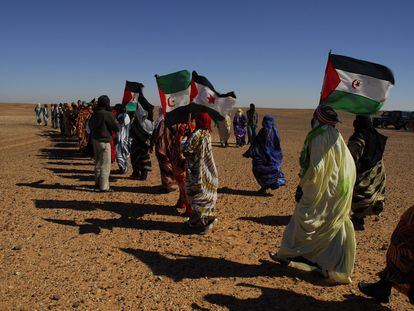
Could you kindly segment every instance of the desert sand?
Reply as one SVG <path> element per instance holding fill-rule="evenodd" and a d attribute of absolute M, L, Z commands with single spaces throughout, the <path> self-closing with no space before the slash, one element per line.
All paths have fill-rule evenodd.
<path fill-rule="evenodd" d="M 412 308 L 405 297 L 394 290 L 390 304 L 381 306 L 361 295 L 357 288 L 358 281 L 376 281 L 376 274 L 384 267 L 386 250 L 393 230 L 403 211 L 414 203 L 414 161 L 412 153 L 414 149 L 414 133 L 392 130 L 380 130 L 389 137 L 385 155 L 387 175 L 387 198 L 385 210 L 381 216 L 368 218 L 365 231 L 356 233 L 357 251 L 353 283 L 349 285 L 328 286 L 316 275 L 285 268 L 271 261 L 267 252 L 277 250 L 285 227 L 294 209 L 294 193 L 297 185 L 299 168 L 298 160 L 301 147 L 309 128 L 312 110 L 281 110 L 261 109 L 259 114 L 270 113 L 275 116 L 281 137 L 284 154 L 283 168 L 288 180 L 287 186 L 272 192 L 272 196 L 264 197 L 256 195 L 257 185 L 251 170 L 251 160 L 241 157 L 246 148 L 235 148 L 233 136 L 228 149 L 219 148 L 216 129 L 213 134 L 214 154 L 219 174 L 220 187 L 217 208 L 219 223 L 213 232 L 206 236 L 191 235 L 184 229 L 184 219 L 176 215 L 174 207 L 179 193 L 159 194 L 160 175 L 156 158 L 152 154 L 153 168 L 146 182 L 135 181 L 123 176 L 113 175 L 111 184 L 115 192 L 102 194 L 94 191 L 93 161 L 78 154 L 76 141 L 62 139 L 58 132 L 48 127 L 35 125 L 33 106 L 0 104 L 0 220 L 0 310 L 227 310 L 408 310 Z M 353 115 L 341 114 L 342 123 L 338 126 L 346 141 L 351 134 Z"/>

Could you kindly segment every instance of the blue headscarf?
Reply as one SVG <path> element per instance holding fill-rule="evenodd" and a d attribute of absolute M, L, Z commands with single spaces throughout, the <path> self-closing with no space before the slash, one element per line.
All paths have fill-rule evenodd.
<path fill-rule="evenodd" d="M 280 144 L 280 140 L 273 116 L 269 115 L 265 115 L 262 124 L 263 128 L 261 129 L 250 147 L 243 156 L 252 158 L 253 170 L 253 174 L 260 185 L 266 189 L 268 188 L 275 189 L 286 184 L 286 180 L 281 168 L 282 160 L 283 156 Z"/>
<path fill-rule="evenodd" d="M 268 162 L 275 163 L 279 166 L 282 158 L 282 151 L 280 145 L 280 140 L 277 128 L 276 129 L 274 118 L 272 115 L 265 115 L 262 122 L 263 130 L 263 134 L 258 137 L 258 142 L 261 146 L 263 148 L 263 152 Z"/>

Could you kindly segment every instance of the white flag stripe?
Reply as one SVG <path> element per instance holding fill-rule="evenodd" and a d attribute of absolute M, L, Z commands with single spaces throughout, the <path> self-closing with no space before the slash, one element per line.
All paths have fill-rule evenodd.
<path fill-rule="evenodd" d="M 347 92 L 366 97 L 378 102 L 383 102 L 387 99 L 388 95 L 390 89 L 393 85 L 388 81 L 375 78 L 369 76 L 345 71 L 336 69 L 341 81 L 335 90 Z"/>
<path fill-rule="evenodd" d="M 186 89 L 175 93 L 169 94 L 165 94 L 166 107 L 166 111 L 167 113 L 179 107 L 189 105 L 190 101 L 190 86 Z"/>
<path fill-rule="evenodd" d="M 197 96 L 194 98 L 193 102 L 215 110 L 222 116 L 225 117 L 233 108 L 236 102 L 236 99 L 230 96 L 228 97 L 217 97 L 214 92 L 209 88 L 204 85 L 195 82 L 198 92 Z M 209 95 L 210 96 L 214 97 L 214 103 L 210 103 L 208 100 Z"/>

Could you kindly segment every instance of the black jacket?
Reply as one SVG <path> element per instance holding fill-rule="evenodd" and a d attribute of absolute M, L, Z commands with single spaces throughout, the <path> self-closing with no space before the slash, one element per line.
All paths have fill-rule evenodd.
<path fill-rule="evenodd" d="M 108 111 L 102 107 L 97 107 L 93 113 L 89 121 L 89 127 L 91 131 L 92 138 L 101 142 L 110 142 L 112 136 L 112 132 L 118 132 L 119 130 L 118 123 L 112 113 Z"/>

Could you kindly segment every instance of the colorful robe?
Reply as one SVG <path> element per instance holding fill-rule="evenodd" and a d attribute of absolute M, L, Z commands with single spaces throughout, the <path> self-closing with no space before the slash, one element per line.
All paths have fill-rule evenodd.
<path fill-rule="evenodd" d="M 356 245 L 354 228 L 349 216 L 352 200 L 352 195 L 356 172 L 354 161 L 340 133 L 333 126 L 323 125 L 315 128 L 308 134 L 301 155 L 301 179 L 299 184 L 303 191 L 303 195 L 299 198 L 294 212 L 283 236 L 282 244 L 277 254 L 279 258 L 289 261 L 290 266 L 306 270 L 318 270 L 326 276 L 339 283 L 350 283 L 355 259 Z"/>
<path fill-rule="evenodd" d="M 174 178 L 177 183 L 179 190 L 179 198 L 176 204 L 177 211 L 181 214 L 185 214 L 190 215 L 192 211 L 191 207 L 187 200 L 186 191 L 186 161 L 183 154 L 182 149 L 182 144 L 186 136 L 190 134 L 193 131 L 192 124 L 174 124 L 170 129 L 172 136 L 171 156 L 171 160 L 172 170 Z"/>
<path fill-rule="evenodd" d="M 236 114 L 234 117 L 233 121 L 234 133 L 236 140 L 236 144 L 240 146 L 244 145 L 245 143 L 246 129 L 247 120 L 245 116 Z"/>
<path fill-rule="evenodd" d="M 169 189 L 173 187 L 176 183 L 173 172 L 172 161 L 172 135 L 169 129 L 165 124 L 164 119 L 160 119 L 157 123 L 157 127 L 153 134 L 153 144 L 155 147 L 155 154 L 157 158 L 159 165 L 161 177 L 161 183 L 164 188 Z"/>
<path fill-rule="evenodd" d="M 402 216 L 391 237 L 391 242 L 387 252 L 387 264 L 385 270 L 380 273 L 381 278 L 391 281 L 393 284 L 399 291 L 408 296 L 410 291 L 414 292 L 414 206 L 411 206 Z M 414 296 L 410 298 L 413 299 L 412 303 L 414 303 Z"/>
<path fill-rule="evenodd" d="M 76 122 L 76 128 L 79 145 L 79 149 L 82 153 L 83 152 L 88 144 L 89 136 L 86 130 L 86 124 L 87 120 L 91 117 L 92 111 L 88 108 L 90 107 L 83 107 L 78 110 L 79 111 Z"/>
<path fill-rule="evenodd" d="M 211 141 L 211 133 L 207 130 L 197 129 L 188 140 L 185 145 L 183 152 L 186 159 L 186 191 L 187 199 L 192 209 L 203 224 L 207 224 L 209 219 L 214 218 L 214 211 L 217 198 L 218 181 L 217 172 L 213 156 Z"/>

